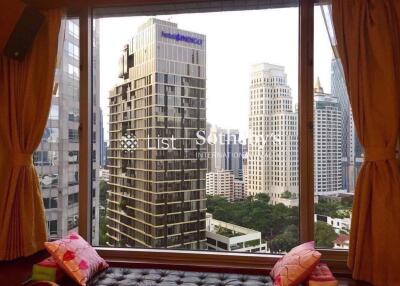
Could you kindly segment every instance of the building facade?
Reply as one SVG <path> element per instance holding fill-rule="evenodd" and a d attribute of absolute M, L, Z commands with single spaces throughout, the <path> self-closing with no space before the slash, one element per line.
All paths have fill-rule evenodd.
<path fill-rule="evenodd" d="M 247 194 L 253 196 L 259 193 L 265 193 L 269 195 L 272 203 L 283 203 L 289 206 L 298 205 L 298 165 L 297 114 L 294 110 L 291 89 L 287 83 L 287 76 L 282 66 L 265 63 L 253 65 L 251 75 L 250 100 L 249 127 L 249 136 L 247 158 Z"/>
<path fill-rule="evenodd" d="M 230 202 L 234 201 L 234 195 L 233 191 L 234 187 L 234 175 L 229 171 L 224 170 L 220 170 L 215 172 L 210 172 L 206 174 L 206 194 L 212 196 L 219 196 L 225 198 Z"/>
<path fill-rule="evenodd" d="M 110 173 L 107 218 L 107 244 L 116 246 L 201 249 L 205 249 L 206 178 L 207 164 L 206 145 L 197 144 L 197 133 L 206 129 L 206 37 L 200 34 L 179 29 L 176 23 L 149 18 L 138 30 L 131 42 L 125 46 L 120 64 L 121 70 L 119 75 L 123 82 L 112 90 L 109 97 L 110 113 L 108 160 Z"/>
<path fill-rule="evenodd" d="M 236 179 L 243 180 L 243 144 L 240 137 L 239 131 L 234 129 L 224 129 L 214 125 L 208 124 L 207 128 L 208 148 L 208 172 L 215 172 L 219 170 L 227 170 L 231 171 Z"/>
<path fill-rule="evenodd" d="M 324 93 L 318 78 L 316 84 L 314 91 L 314 184 L 315 194 L 327 196 L 339 194 L 342 190 L 342 118 L 339 103 L 337 97 Z"/>
<path fill-rule="evenodd" d="M 223 169 L 231 171 L 236 179 L 243 180 L 243 145 L 240 139 L 240 135 L 238 130 L 228 129 L 224 131 L 223 135 L 224 159 L 224 164 Z"/>
<path fill-rule="evenodd" d="M 246 199 L 245 184 L 243 180 L 234 179 L 233 184 L 233 200 L 236 201 L 240 201 Z"/>
<path fill-rule="evenodd" d="M 33 161 L 37 171 L 41 188 L 48 228 L 48 234 L 51 239 L 61 238 L 72 231 L 77 231 L 78 224 L 79 170 L 79 138 L 78 134 L 79 122 L 79 20 L 66 20 L 65 35 L 60 64 L 56 71 L 54 92 L 49 117 L 41 142 L 33 156 Z M 98 176 L 100 153 L 96 144 L 99 140 L 99 129 L 98 120 L 100 116 L 99 111 L 99 93 L 98 74 L 94 74 L 93 95 L 93 149 L 93 211 L 93 245 L 98 244 L 99 221 L 98 208 L 99 187 Z M 95 62 L 99 61 L 98 45 L 93 52 L 93 57 Z M 94 31 L 94 37 L 98 37 L 99 30 L 97 25 Z"/>
<path fill-rule="evenodd" d="M 225 148 L 223 144 L 223 129 L 217 126 L 207 123 L 207 130 L 206 134 L 207 138 L 207 151 L 208 163 L 207 172 L 214 172 L 218 170 L 223 170 L 225 165 Z"/>
<path fill-rule="evenodd" d="M 343 70 L 339 59 L 333 58 L 331 64 L 331 85 L 332 95 L 338 99 L 341 115 L 341 122 L 342 120 L 341 129 L 342 161 L 342 189 L 348 192 L 354 192 L 356 179 L 363 162 L 363 150 L 356 133 L 351 108 L 347 91 L 346 83 L 345 83 Z"/>

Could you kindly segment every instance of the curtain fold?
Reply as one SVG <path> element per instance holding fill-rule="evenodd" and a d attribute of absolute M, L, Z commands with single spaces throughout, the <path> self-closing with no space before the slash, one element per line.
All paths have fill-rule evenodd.
<path fill-rule="evenodd" d="M 40 143 L 47 120 L 51 103 L 54 76 L 57 57 L 57 50 L 61 18 L 62 14 L 61 10 L 50 10 L 43 12 L 45 20 L 40 29 L 29 52 L 23 61 L 12 60 L 0 54 L 0 210 L 1 225 L 0 230 L 0 260 L 9 260 L 19 257 L 31 255 L 44 247 L 43 243 L 47 240 L 46 222 L 41 192 L 36 171 L 32 161 L 32 155 Z"/>
<path fill-rule="evenodd" d="M 332 0 L 332 14 L 338 49 L 344 72 L 357 133 L 365 152 L 365 160 L 357 180 L 353 208 L 348 265 L 353 273 L 353 278 L 370 282 L 374 285 L 400 285 L 400 171 L 399 164 L 396 160 L 396 148 L 399 136 L 400 114 L 400 0 Z"/>

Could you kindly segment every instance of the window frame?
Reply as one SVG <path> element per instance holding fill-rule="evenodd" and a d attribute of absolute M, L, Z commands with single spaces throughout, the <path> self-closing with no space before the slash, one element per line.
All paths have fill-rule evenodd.
<path fill-rule="evenodd" d="M 303 243 L 314 239 L 314 165 L 313 142 L 313 94 L 314 58 L 314 4 L 327 4 L 327 0 L 298 0 L 299 16 L 299 76 L 298 80 L 299 88 L 299 177 L 299 242 Z M 92 116 L 93 112 L 92 103 L 92 41 L 93 10 L 100 8 L 93 6 L 88 8 L 70 9 L 67 16 L 79 17 L 80 99 L 79 152 L 79 232 L 88 242 L 92 240 L 91 220 L 92 200 L 91 196 L 92 184 L 91 178 L 92 162 Z M 144 264 L 149 265 L 187 268 L 199 267 L 213 270 L 217 268 L 252 273 L 268 272 L 282 255 L 220 252 L 178 250 L 160 249 L 143 249 L 133 248 L 129 249 L 96 247 L 100 255 L 110 262 L 119 265 L 133 265 Z M 350 271 L 346 265 L 348 250 L 318 249 L 322 254 L 322 261 L 326 262 L 335 273 L 349 275 Z M 171 1 L 167 4 L 159 4 L 156 0 L 154 5 L 146 4 L 151 10 L 141 10 L 136 8 L 134 0 L 127 0 L 125 4 L 130 4 L 128 12 L 138 15 L 159 11 L 160 7 L 175 6 L 179 4 L 185 4 L 185 1 Z M 235 1 L 219 1 L 225 3 L 211 11 L 222 11 L 241 10 L 246 9 Z M 103 6 L 101 11 L 105 14 L 108 8 L 109 16 L 116 16 L 118 12 L 126 13 L 126 7 Z M 205 1 L 197 0 L 188 2 L 187 10 L 183 9 L 178 12 L 205 12 L 196 10 L 196 3 L 200 7 Z M 289 0 L 273 0 L 268 1 L 271 8 L 288 6 Z"/>

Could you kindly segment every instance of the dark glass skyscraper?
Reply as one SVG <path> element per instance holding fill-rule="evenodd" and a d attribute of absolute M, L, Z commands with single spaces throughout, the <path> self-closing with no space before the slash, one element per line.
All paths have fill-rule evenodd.
<path fill-rule="evenodd" d="M 205 249 L 206 209 L 205 183 L 207 164 L 206 145 L 197 144 L 197 133 L 206 129 L 206 39 L 204 35 L 178 29 L 177 24 L 156 19 L 150 19 L 139 27 L 136 35 L 124 49 L 120 64 L 121 68 L 119 77 L 123 79 L 123 83 L 116 86 L 110 93 L 109 168 L 110 172 L 107 223 L 107 240 L 110 245 L 132 247 L 151 247 L 201 249 Z"/>
<path fill-rule="evenodd" d="M 337 59 L 332 59 L 331 66 L 331 85 L 332 95 L 338 98 L 342 119 L 342 128 L 341 132 L 342 140 L 342 189 L 350 192 L 354 191 L 355 184 L 358 173 L 363 161 L 363 150 L 356 133 L 351 108 L 347 91 L 346 83 L 345 83 L 343 70 L 340 61 Z"/>

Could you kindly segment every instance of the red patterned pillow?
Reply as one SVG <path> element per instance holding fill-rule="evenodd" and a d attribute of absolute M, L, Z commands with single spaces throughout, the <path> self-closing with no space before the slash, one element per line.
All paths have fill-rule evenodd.
<path fill-rule="evenodd" d="M 89 279 L 98 272 L 108 268 L 108 264 L 100 257 L 92 246 L 76 233 L 72 233 L 63 239 L 52 242 L 46 242 L 45 247 L 56 261 L 59 266 L 65 270 L 67 274 L 81 285 L 85 286 Z"/>
<path fill-rule="evenodd" d="M 270 275 L 274 280 L 274 286 L 296 286 L 303 282 L 311 273 L 316 265 L 320 262 L 321 254 L 315 250 L 314 241 L 310 241 L 294 248 L 284 256 L 276 263 L 274 267 L 270 273 Z"/>

